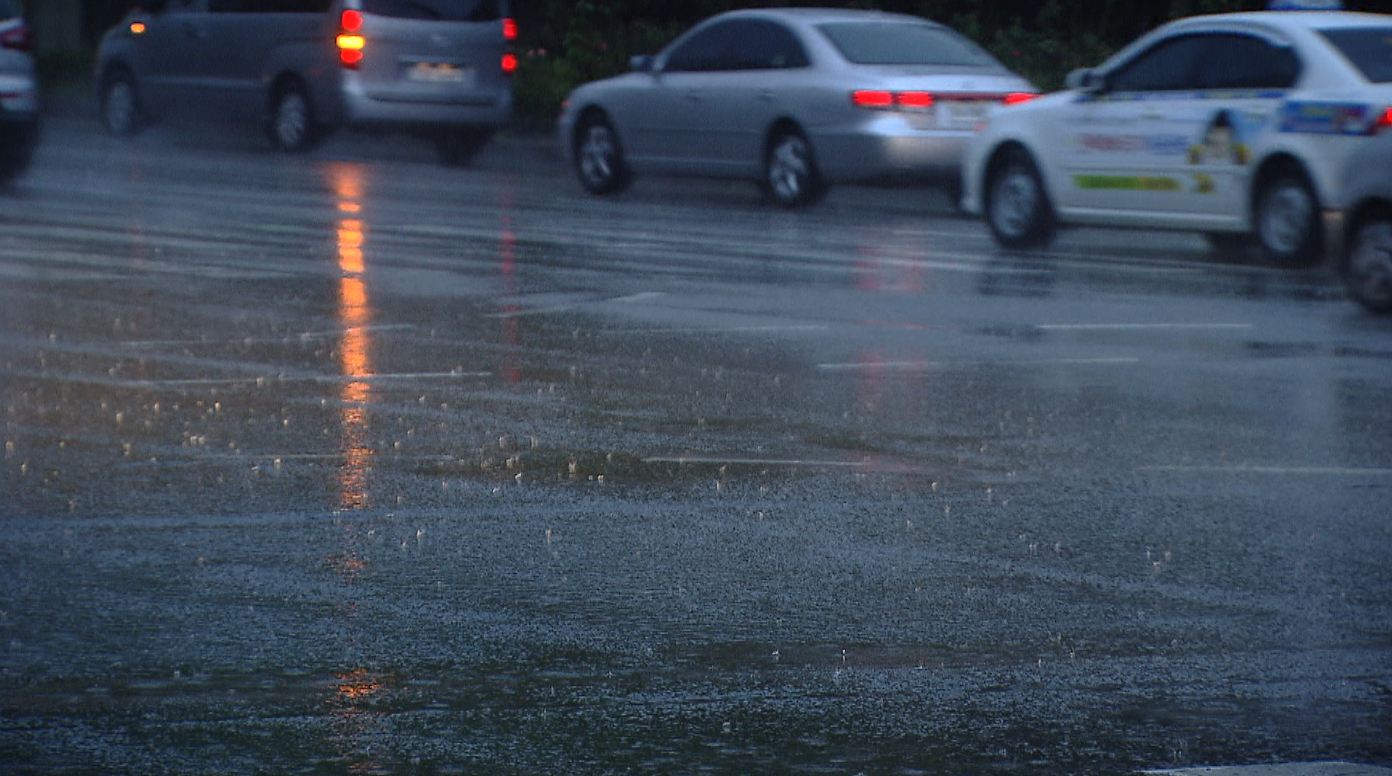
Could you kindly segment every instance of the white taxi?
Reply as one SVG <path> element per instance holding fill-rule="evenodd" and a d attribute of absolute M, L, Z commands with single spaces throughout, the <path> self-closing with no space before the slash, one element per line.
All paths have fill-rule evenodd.
<path fill-rule="evenodd" d="M 1324 254 L 1344 206 L 1342 179 L 1349 159 L 1375 135 L 1392 131 L 1392 16 L 1343 12 L 1268 11 L 1196 17 L 1173 22 L 1139 39 L 1099 67 L 1070 74 L 1067 90 L 1018 106 L 998 109 L 973 143 L 965 160 L 963 208 L 984 217 L 999 244 L 1014 248 L 1046 244 L 1058 224 L 1085 224 L 1190 230 L 1205 233 L 1218 250 L 1238 246 L 1255 237 L 1271 260 L 1294 264 L 1314 262 Z"/>

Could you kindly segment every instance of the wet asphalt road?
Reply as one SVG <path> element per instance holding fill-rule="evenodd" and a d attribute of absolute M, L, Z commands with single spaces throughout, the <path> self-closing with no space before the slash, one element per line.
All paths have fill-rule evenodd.
<path fill-rule="evenodd" d="M 1038 256 L 998 255 L 979 223 L 956 218 L 933 191 L 841 190 L 810 213 L 775 212 L 748 185 L 644 180 L 618 201 L 587 199 L 543 143 L 501 140 L 470 171 L 439 168 L 424 143 L 340 137 L 305 159 L 274 156 L 254 136 L 156 130 L 125 144 L 72 117 L 52 121 L 35 169 L 0 202 L 0 772 L 191 773 L 1125 773 L 1142 768 L 1333 759 L 1392 765 L 1392 322 L 1366 317 L 1328 277 L 1213 256 L 1192 236 L 1079 230 Z"/>

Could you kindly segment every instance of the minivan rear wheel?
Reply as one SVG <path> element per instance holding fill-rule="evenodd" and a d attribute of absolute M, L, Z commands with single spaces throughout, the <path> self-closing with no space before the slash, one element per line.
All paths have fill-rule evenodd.
<path fill-rule="evenodd" d="M 477 129 L 456 129 L 443 131 L 434 136 L 435 145 L 442 164 L 455 167 L 468 165 L 487 144 L 492 138 L 493 133 L 489 130 Z"/>
<path fill-rule="evenodd" d="M 270 139 L 277 149 L 287 152 L 296 153 L 307 151 L 314 145 L 318 135 L 317 117 L 311 99 L 302 84 L 292 81 L 281 86 L 273 100 L 269 129 Z"/>
<path fill-rule="evenodd" d="M 101 97 L 101 107 L 103 123 L 110 134 L 120 137 L 132 136 L 141 128 L 142 119 L 139 96 L 133 75 L 123 68 L 118 68 L 107 74 L 102 84 Z"/>

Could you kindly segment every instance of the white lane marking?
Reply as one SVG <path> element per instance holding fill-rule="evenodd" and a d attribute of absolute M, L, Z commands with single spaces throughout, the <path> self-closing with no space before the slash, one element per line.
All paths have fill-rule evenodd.
<path fill-rule="evenodd" d="M 760 459 L 683 456 L 671 457 L 659 456 L 642 459 L 645 464 L 677 464 L 681 465 L 692 464 L 715 465 L 766 466 L 823 468 L 866 468 L 873 464 L 868 461 L 825 461 L 790 459 Z"/>
<path fill-rule="evenodd" d="M 1142 330 L 1248 330 L 1253 328 L 1253 324 L 1245 323 L 1102 323 L 1100 324 L 1042 324 L 1035 327 L 1041 330 L 1048 331 L 1099 331 L 1116 330 L 1121 331 Z"/>
<path fill-rule="evenodd" d="M 543 308 L 527 309 L 487 314 L 484 318 L 497 319 L 506 319 L 549 314 L 569 311 L 580 307 L 616 303 L 637 303 L 667 296 L 666 292 L 642 292 L 625 296 L 595 300 L 579 301 L 573 303 Z"/>
<path fill-rule="evenodd" d="M 1200 766 L 1171 769 L 1148 770 L 1143 772 L 1152 776 L 1392 776 L 1392 769 L 1382 767 L 1344 762 L 1322 761 L 1299 763 L 1279 763 L 1243 766 L 1211 767 Z"/>
<path fill-rule="evenodd" d="M 602 335 L 641 334 L 692 334 L 715 333 L 747 333 L 828 331 L 831 327 L 827 325 L 751 325 L 746 326 L 712 327 L 666 328 L 599 329 L 596 333 Z"/>
<path fill-rule="evenodd" d="M 287 334 L 281 337 L 213 338 L 201 339 L 126 341 L 118 344 L 123 347 L 137 349 L 206 345 L 237 344 L 277 344 L 297 341 L 330 339 L 358 333 L 375 333 L 395 331 L 414 330 L 416 326 L 409 324 L 382 324 L 333 330 Z"/>
<path fill-rule="evenodd" d="M 1076 358 L 964 361 L 919 361 L 832 363 L 819 364 L 816 368 L 822 371 L 852 371 L 866 369 L 945 369 L 967 367 L 990 367 L 1049 366 L 1128 365 L 1141 363 L 1139 358 Z"/>
<path fill-rule="evenodd" d="M 1387 477 L 1392 476 L 1392 468 L 1315 467 L 1259 466 L 1152 466 L 1138 467 L 1135 471 L 1148 473 L 1239 474 L 1249 474 L 1295 476 L 1358 476 Z"/>

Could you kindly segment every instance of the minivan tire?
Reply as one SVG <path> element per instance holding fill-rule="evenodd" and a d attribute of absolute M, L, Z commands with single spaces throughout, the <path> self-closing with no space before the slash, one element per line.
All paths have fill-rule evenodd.
<path fill-rule="evenodd" d="M 103 124 L 109 133 L 118 137 L 129 137 L 139 132 L 143 125 L 143 116 L 138 88 L 132 73 L 123 67 L 118 67 L 109 71 L 103 79 L 100 96 L 100 105 Z"/>
<path fill-rule="evenodd" d="M 319 139 L 320 129 L 313 103 L 305 87 L 299 81 L 287 81 L 277 90 L 272 100 L 268 134 L 272 143 L 277 149 L 289 153 L 302 153 L 311 149 Z"/>
<path fill-rule="evenodd" d="M 460 167 L 470 164 L 473 160 L 492 139 L 493 131 L 486 129 L 458 129 L 443 131 L 434 136 L 434 141 L 441 163 L 447 166 Z"/>
<path fill-rule="evenodd" d="M 1029 153 L 1020 147 L 1004 150 L 1002 157 L 993 165 L 985 186 L 985 217 L 991 233 L 998 244 L 1008 249 L 1025 249 L 1045 246 L 1051 241 L 1055 230 L 1055 221 L 1052 206 L 1037 167 Z"/>

